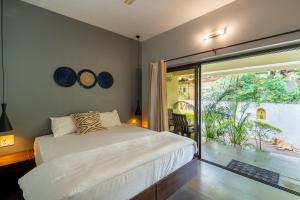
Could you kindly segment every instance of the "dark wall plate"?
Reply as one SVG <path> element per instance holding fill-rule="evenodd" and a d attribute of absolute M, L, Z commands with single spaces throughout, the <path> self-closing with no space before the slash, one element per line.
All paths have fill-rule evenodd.
<path fill-rule="evenodd" d="M 102 72 L 98 75 L 97 79 L 99 86 L 105 89 L 107 89 L 111 87 L 113 85 L 114 81 L 113 76 L 108 72 Z"/>
<path fill-rule="evenodd" d="M 72 68 L 65 66 L 64 66 L 56 69 L 54 73 L 54 79 L 57 84 L 64 87 L 69 87 L 73 86 L 76 82 L 77 78 L 77 74 L 76 73 Z"/>
<path fill-rule="evenodd" d="M 88 69 L 84 69 L 78 72 L 78 81 L 81 86 L 87 89 L 93 88 L 97 82 L 97 78 L 94 72 Z"/>

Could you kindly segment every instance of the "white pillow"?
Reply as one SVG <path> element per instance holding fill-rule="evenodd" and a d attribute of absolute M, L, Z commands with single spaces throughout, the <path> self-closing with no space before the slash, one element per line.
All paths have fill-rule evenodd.
<path fill-rule="evenodd" d="M 63 117 L 50 117 L 51 123 L 51 127 L 54 137 L 59 137 L 68 134 L 77 132 L 76 131 L 76 126 L 74 122 L 72 117 L 70 116 L 65 116 Z"/>
<path fill-rule="evenodd" d="M 100 113 L 100 119 L 103 127 L 107 128 L 116 126 L 120 126 L 121 124 L 119 116 L 117 110 L 113 110 L 112 112 L 108 112 Z"/>

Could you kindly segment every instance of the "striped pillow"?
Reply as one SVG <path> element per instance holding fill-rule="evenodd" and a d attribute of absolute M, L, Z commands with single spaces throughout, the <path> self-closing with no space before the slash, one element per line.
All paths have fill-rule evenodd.
<path fill-rule="evenodd" d="M 100 117 L 100 113 L 98 112 L 88 112 L 84 113 L 79 113 L 71 114 L 72 118 L 73 117 L 75 124 L 77 128 L 77 132 L 81 134 L 86 134 L 86 133 L 99 131 L 103 129 L 104 129 L 101 123 Z"/>

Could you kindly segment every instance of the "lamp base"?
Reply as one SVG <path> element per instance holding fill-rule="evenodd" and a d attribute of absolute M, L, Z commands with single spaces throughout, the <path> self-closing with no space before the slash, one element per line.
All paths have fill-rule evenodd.
<path fill-rule="evenodd" d="M 13 130 L 13 129 L 6 113 L 6 108 L 7 106 L 4 102 L 2 105 L 2 113 L 0 119 L 0 132 L 7 132 Z"/>

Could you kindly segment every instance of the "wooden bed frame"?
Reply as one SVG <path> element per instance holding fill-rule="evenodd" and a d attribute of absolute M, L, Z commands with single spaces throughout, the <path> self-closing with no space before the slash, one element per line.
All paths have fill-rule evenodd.
<path fill-rule="evenodd" d="M 197 174 L 197 168 L 198 170 L 197 163 L 198 159 L 194 159 L 188 163 L 175 171 L 169 175 L 158 182 L 149 187 L 139 194 L 132 198 L 132 200 L 164 200 L 168 198 L 169 197 L 181 187 Z"/>

